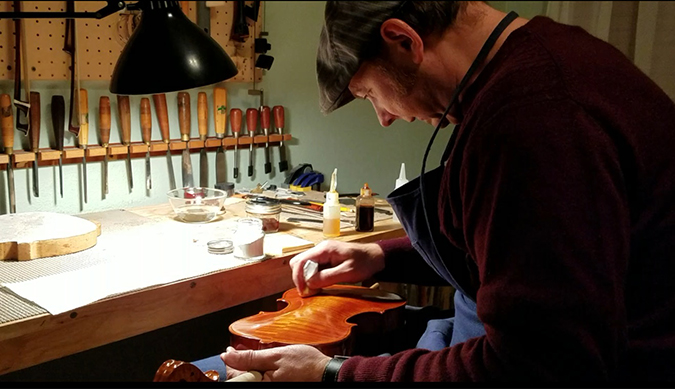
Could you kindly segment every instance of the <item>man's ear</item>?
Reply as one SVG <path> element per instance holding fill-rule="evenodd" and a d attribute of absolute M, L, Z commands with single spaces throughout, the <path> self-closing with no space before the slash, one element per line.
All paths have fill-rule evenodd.
<path fill-rule="evenodd" d="M 407 56 L 416 64 L 421 64 L 424 50 L 424 43 L 422 39 L 416 31 L 406 23 L 399 19 L 387 19 L 380 28 L 380 33 L 388 50 L 391 55 L 402 56 Z"/>

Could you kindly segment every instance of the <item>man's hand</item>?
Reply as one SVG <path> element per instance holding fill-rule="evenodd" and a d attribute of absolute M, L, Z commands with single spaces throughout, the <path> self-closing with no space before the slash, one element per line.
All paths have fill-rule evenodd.
<path fill-rule="evenodd" d="M 221 354 L 221 358 L 228 368 L 228 379 L 247 371 L 259 371 L 263 376 L 263 381 L 290 382 L 295 381 L 320 382 L 327 364 L 332 359 L 311 346 L 305 345 L 291 345 L 261 350 L 236 350 L 229 346 L 225 353 Z"/>
<path fill-rule="evenodd" d="M 317 289 L 339 283 L 357 283 L 367 279 L 384 268 L 384 254 L 380 246 L 375 243 L 354 243 L 331 240 L 325 240 L 314 247 L 292 258 L 289 263 L 292 268 L 292 278 L 301 296 L 306 286 L 310 289 Z M 318 263 L 321 270 L 308 280 L 304 279 L 303 271 L 304 263 L 309 260 Z"/>

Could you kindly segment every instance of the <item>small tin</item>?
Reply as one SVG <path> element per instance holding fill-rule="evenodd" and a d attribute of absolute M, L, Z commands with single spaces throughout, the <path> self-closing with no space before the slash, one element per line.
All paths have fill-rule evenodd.
<path fill-rule="evenodd" d="M 208 252 L 214 254 L 228 254 L 234 252 L 234 246 L 232 241 L 227 239 L 219 239 L 213 240 L 207 243 Z"/>

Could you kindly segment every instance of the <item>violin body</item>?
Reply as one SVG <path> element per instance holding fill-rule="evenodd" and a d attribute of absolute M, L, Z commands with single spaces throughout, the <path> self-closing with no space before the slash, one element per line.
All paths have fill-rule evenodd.
<path fill-rule="evenodd" d="M 301 297 L 295 288 L 286 291 L 277 302 L 279 310 L 275 312 L 265 312 L 235 321 L 229 326 L 231 346 L 237 349 L 263 349 L 294 344 L 307 344 L 315 347 L 327 355 L 374 355 L 379 352 L 358 346 L 362 344 L 372 348 L 374 339 L 387 342 L 386 334 L 390 334 L 403 324 L 403 311 L 406 302 L 399 296 L 391 293 L 358 286 L 342 285 L 335 285 L 322 289 L 319 294 L 307 297 Z"/>
<path fill-rule="evenodd" d="M 185 362 L 172 359 L 169 359 L 162 364 L 158 369 L 152 382 L 218 382 L 219 378 L 219 374 L 213 370 L 203 372 L 197 367 L 189 362 Z"/>

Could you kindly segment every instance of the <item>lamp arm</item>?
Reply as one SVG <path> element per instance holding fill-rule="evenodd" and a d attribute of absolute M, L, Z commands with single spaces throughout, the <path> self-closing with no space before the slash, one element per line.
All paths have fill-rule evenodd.
<path fill-rule="evenodd" d="M 78 19 L 85 18 L 94 19 L 101 19 L 126 8 L 125 1 L 109 0 L 106 6 L 95 12 L 34 12 L 0 12 L 0 19 L 17 19 L 40 18 L 55 18 Z"/>

